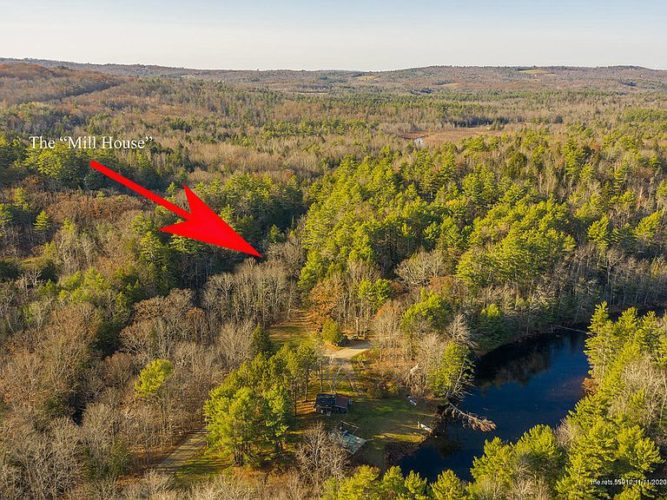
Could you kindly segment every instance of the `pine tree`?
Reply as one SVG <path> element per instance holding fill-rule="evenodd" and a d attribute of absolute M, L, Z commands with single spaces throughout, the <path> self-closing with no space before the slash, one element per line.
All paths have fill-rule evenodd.
<path fill-rule="evenodd" d="M 325 500 L 352 500 L 371 499 L 373 500 L 382 498 L 381 494 L 379 476 L 379 469 L 364 465 L 356 469 L 355 473 L 351 476 L 342 480 L 332 478 L 325 483 L 323 498 Z"/>
<path fill-rule="evenodd" d="M 0 203 L 0 236 L 3 236 L 7 234 L 7 231 L 13 220 L 13 215 L 10 209 L 6 204 Z"/>
<path fill-rule="evenodd" d="M 556 488 L 559 494 L 567 498 L 589 498 L 597 497 L 604 492 L 604 487 L 595 482 L 611 474 L 617 444 L 616 440 L 617 430 L 614 425 L 598 416 L 591 424 L 587 433 L 579 437 L 572 446 L 569 452 L 569 458 L 565 475 L 558 483 Z"/>
<path fill-rule="evenodd" d="M 324 321 L 322 328 L 322 339 L 334 345 L 339 345 L 343 341 L 344 337 L 340 328 L 337 322 L 330 318 Z"/>
<path fill-rule="evenodd" d="M 471 485 L 471 492 L 475 495 L 483 496 L 482 493 L 491 484 L 498 498 L 510 497 L 508 494 L 514 483 L 517 470 L 516 465 L 516 458 L 512 444 L 505 444 L 500 438 L 496 437 L 493 440 L 485 442 L 484 449 L 484 453 L 481 457 L 473 459 L 473 466 L 471 469 L 471 473 L 476 482 Z"/>
<path fill-rule="evenodd" d="M 253 330 L 251 348 L 253 355 L 262 354 L 270 355 L 273 350 L 273 346 L 268 331 L 259 325 Z"/>
<path fill-rule="evenodd" d="M 596 246 L 600 252 L 604 252 L 609 247 L 610 238 L 609 219 L 604 215 L 601 219 L 592 223 L 588 229 L 588 237 Z"/>
<path fill-rule="evenodd" d="M 426 492 L 427 494 L 427 481 L 425 478 L 421 478 L 420 475 L 413 471 L 410 471 L 404 481 L 404 488 L 407 493 L 406 497 L 417 500 L 427 500 Z"/>
<path fill-rule="evenodd" d="M 173 365 L 170 361 L 162 359 L 156 359 L 147 364 L 141 372 L 135 385 L 135 391 L 137 395 L 144 398 L 156 395 L 164 385 L 173 372 Z"/>
<path fill-rule="evenodd" d="M 204 407 L 208 423 L 209 440 L 212 447 L 232 453 L 236 465 L 256 463 L 261 459 L 267 445 L 272 445 L 276 451 L 280 451 L 288 428 L 288 421 L 290 402 L 285 390 L 276 385 L 263 392 L 249 386 L 243 386 L 228 396 L 220 391 L 214 391 Z"/>
<path fill-rule="evenodd" d="M 258 444 L 262 442 L 261 435 L 263 425 L 260 419 L 262 415 L 261 403 L 250 387 L 242 387 L 229 398 L 225 397 L 211 400 L 207 403 L 206 412 L 208 422 L 207 429 L 209 433 L 209 441 L 212 447 L 230 452 L 234 458 L 234 462 L 238 465 L 242 465 L 256 458 Z"/>
<path fill-rule="evenodd" d="M 469 348 L 461 343 L 454 341 L 448 341 L 445 346 L 442 356 L 438 363 L 427 373 L 427 380 L 430 388 L 437 396 L 447 399 L 453 397 L 460 396 L 464 388 L 471 383 L 472 377 L 472 366 L 469 356 Z"/>
<path fill-rule="evenodd" d="M 459 500 L 465 498 L 465 489 L 462 481 L 458 478 L 454 472 L 448 469 L 439 474 L 435 482 L 431 484 L 431 497 L 435 500 Z"/>
<path fill-rule="evenodd" d="M 36 231 L 42 232 L 46 232 L 50 227 L 50 220 L 46 212 L 43 210 L 39 212 L 33 225 Z"/>
<path fill-rule="evenodd" d="M 15 189 L 13 197 L 13 205 L 20 210 L 25 211 L 30 211 L 30 205 L 29 205 L 25 191 L 23 188 L 20 187 Z"/>
<path fill-rule="evenodd" d="M 560 471 L 563 464 L 563 453 L 559 446 L 555 435 L 553 429 L 545 425 L 539 425 L 532 428 L 521 437 L 514 447 L 514 451 L 518 461 L 526 466 L 531 472 L 537 476 L 544 476 L 549 484 L 553 485 Z"/>

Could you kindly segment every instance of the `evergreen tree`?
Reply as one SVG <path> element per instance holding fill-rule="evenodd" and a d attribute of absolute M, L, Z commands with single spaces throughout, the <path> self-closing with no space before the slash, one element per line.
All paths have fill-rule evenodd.
<path fill-rule="evenodd" d="M 7 234 L 8 229 L 11 224 L 13 220 L 13 215 L 10 208 L 5 204 L 0 203 L 0 236 L 3 236 Z"/>
<path fill-rule="evenodd" d="M 459 479 L 453 471 L 447 469 L 439 474 L 435 482 L 430 485 L 431 497 L 435 500 L 460 500 L 466 498 L 465 488 L 462 481 Z"/>
<path fill-rule="evenodd" d="M 461 343 L 454 341 L 448 341 L 445 346 L 441 359 L 427 375 L 427 379 L 430 389 L 439 397 L 446 399 L 454 398 L 461 395 L 465 387 L 471 383 L 472 379 L 472 366 L 469 356 L 469 348 Z"/>
<path fill-rule="evenodd" d="M 512 445 L 504 443 L 497 436 L 493 440 L 485 442 L 483 456 L 473 459 L 473 466 L 471 469 L 471 473 L 475 481 L 470 487 L 470 491 L 474 495 L 484 496 L 485 492 L 492 491 L 494 496 L 498 498 L 507 498 L 513 486 L 517 473 L 514 450 Z"/>
<path fill-rule="evenodd" d="M 257 325 L 253 331 L 252 338 L 251 348 L 253 356 L 259 354 L 271 355 L 273 350 L 273 346 L 268 331 L 260 325 Z"/>
<path fill-rule="evenodd" d="M 281 450 L 290 422 L 290 410 L 292 403 L 287 387 L 288 379 L 284 363 L 275 356 L 269 359 L 260 354 L 228 375 L 223 382 L 210 393 L 210 397 L 204 406 L 210 445 L 215 449 L 230 453 L 237 465 L 250 464 L 257 465 L 264 459 Z"/>
<path fill-rule="evenodd" d="M 27 196 L 24 188 L 20 187 L 14 190 L 13 201 L 13 206 L 22 211 L 26 212 L 30 210 L 30 206 L 28 202 Z"/>
<path fill-rule="evenodd" d="M 135 385 L 135 391 L 137 395 L 144 398 L 156 395 L 164 385 L 173 372 L 173 364 L 168 360 L 160 359 L 156 359 L 147 364 L 142 370 Z"/>
<path fill-rule="evenodd" d="M 48 216 L 44 210 L 42 210 L 38 214 L 34 223 L 34 227 L 36 231 L 43 232 L 47 231 L 50 227 L 50 220 Z"/>
<path fill-rule="evenodd" d="M 323 340 L 330 343 L 334 345 L 339 345 L 344 339 L 342 332 L 337 322 L 329 318 L 325 320 L 323 325 L 321 334 Z"/>
<path fill-rule="evenodd" d="M 588 237 L 596 246 L 600 252 L 604 252 L 609 247 L 610 238 L 609 219 L 604 215 L 600 220 L 593 222 L 588 229 Z"/>

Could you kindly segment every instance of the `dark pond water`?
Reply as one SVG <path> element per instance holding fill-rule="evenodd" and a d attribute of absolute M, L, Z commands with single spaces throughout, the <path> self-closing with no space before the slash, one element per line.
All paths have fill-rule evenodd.
<path fill-rule="evenodd" d="M 443 469 L 452 469 L 460 478 L 469 479 L 473 458 L 482 454 L 485 440 L 498 436 L 504 440 L 515 441 L 527 430 L 538 424 L 557 425 L 582 396 L 581 384 L 589 368 L 584 351 L 585 334 L 567 331 L 560 331 L 555 334 L 504 346 L 485 355 L 476 363 L 476 384 L 460 405 L 461 409 L 492 420 L 497 426 L 495 431 L 485 433 L 464 427 L 458 422 L 450 422 L 442 436 L 429 438 L 414 453 L 403 458 L 399 463 L 404 473 L 413 470 L 432 481 Z"/>

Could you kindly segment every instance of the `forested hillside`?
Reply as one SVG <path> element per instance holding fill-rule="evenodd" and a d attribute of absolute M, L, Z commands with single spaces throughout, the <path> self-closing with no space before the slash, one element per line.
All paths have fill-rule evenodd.
<path fill-rule="evenodd" d="M 641 498 L 659 495 L 667 452 L 667 324 L 662 315 L 667 299 L 667 97 L 665 73 L 634 68 L 577 71 L 559 67 L 515 76 L 516 69 L 448 69 L 452 81 L 432 84 L 441 72 L 431 69 L 361 75 L 258 74 L 256 82 L 197 73 L 136 76 L 136 70 L 99 72 L 49 64 L 0 64 L 0 497 L 5 498 L 454 498 Z M 473 382 L 475 358 L 499 346 L 531 335 L 552 335 L 555 326 L 590 328 L 585 347 L 591 367 L 583 398 L 558 427 L 536 426 L 514 444 L 490 439 L 466 482 L 445 470 L 435 483 L 397 468 L 389 450 L 415 445 L 417 411 L 431 414 L 435 426 L 445 424 Z M 88 167 L 89 160 L 102 162 L 180 206 L 187 206 L 181 185 L 187 185 L 264 256 L 258 259 L 159 231 L 178 220 L 171 212 L 148 204 Z M 350 418 L 372 408 L 356 425 L 370 450 L 350 457 L 333 430 L 340 421 L 314 412 L 313 401 L 328 384 L 353 398 Z M 145 149 L 72 148 L 58 140 L 55 148 L 36 148 L 29 137 L 110 136 L 125 139 L 153 138 Z M 207 451 L 174 473 L 156 470 L 181 440 L 202 429 L 207 432 Z M 332 369 L 332 358 L 347 346 L 364 346 L 363 354 Z M 304 92 L 304 78 L 326 83 L 317 93 Z M 379 420 L 384 406 L 406 421 Z M 349 379 L 350 390 L 336 387 L 338 376 Z"/>

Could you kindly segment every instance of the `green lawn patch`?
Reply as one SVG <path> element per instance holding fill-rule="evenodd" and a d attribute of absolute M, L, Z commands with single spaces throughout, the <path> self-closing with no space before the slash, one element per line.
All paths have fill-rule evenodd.
<path fill-rule="evenodd" d="M 271 340 L 275 346 L 276 350 L 286 344 L 296 347 L 303 342 L 313 337 L 313 330 L 307 319 L 302 311 L 294 311 L 293 317 L 269 328 L 269 333 Z"/>
<path fill-rule="evenodd" d="M 424 439 L 424 431 L 419 429 L 418 422 L 429 424 L 433 417 L 435 408 L 430 404 L 422 403 L 416 407 L 412 405 L 405 398 L 395 397 L 383 399 L 355 399 L 349 413 L 327 417 L 323 417 L 330 426 L 334 427 L 340 422 L 345 422 L 357 426 L 356 435 L 369 440 L 358 453 L 358 460 L 382 468 L 386 467 L 385 458 L 385 450 L 388 444 L 395 443 L 417 444 Z"/>
<path fill-rule="evenodd" d="M 231 465 L 231 460 L 223 456 L 219 453 L 214 453 L 208 450 L 204 450 L 203 453 L 189 460 L 176 471 L 175 476 L 175 480 L 179 485 L 186 486 L 192 483 L 207 480 L 219 474 Z"/>

